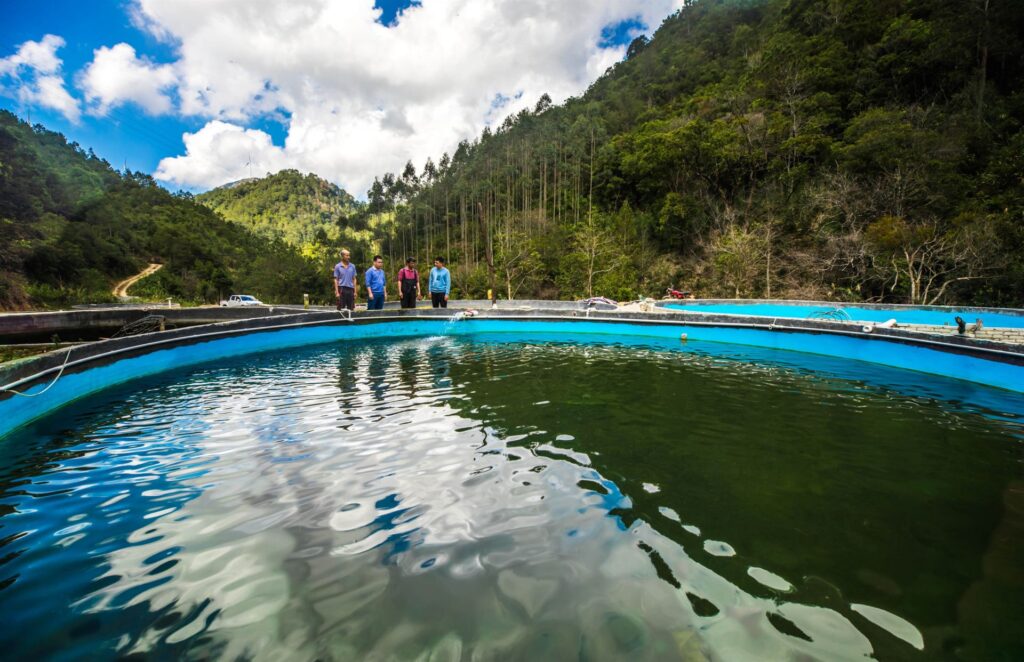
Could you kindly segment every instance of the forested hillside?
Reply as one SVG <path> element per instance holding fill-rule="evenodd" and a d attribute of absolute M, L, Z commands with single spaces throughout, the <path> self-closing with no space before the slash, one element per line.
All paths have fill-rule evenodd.
<path fill-rule="evenodd" d="M 214 210 L 228 220 L 245 225 L 261 236 L 278 239 L 297 247 L 317 242 L 324 243 L 336 241 L 348 224 L 348 219 L 358 213 L 359 206 L 352 196 L 339 187 L 313 174 L 304 175 L 295 170 L 284 170 L 262 178 L 256 178 L 217 188 L 196 196 L 196 201 Z"/>
<path fill-rule="evenodd" d="M 117 173 L 103 160 L 38 125 L 32 127 L 5 111 L 0 111 L 0 309 L 14 309 L 110 300 L 112 283 L 139 271 L 150 261 L 163 263 L 165 268 L 133 287 L 132 293 L 159 299 L 165 296 L 192 303 L 214 302 L 221 296 L 242 290 L 270 301 L 301 301 L 301 293 L 325 291 L 324 278 L 311 261 L 283 242 L 266 240 L 194 202 L 188 194 L 171 195 L 143 173 Z"/>
<path fill-rule="evenodd" d="M 1024 288 L 1024 3 L 1008 0 L 696 0 L 665 21 L 651 41 L 636 39 L 626 56 L 581 97 L 555 108 L 547 98 L 450 154 L 378 179 L 369 192 L 369 213 L 395 224 L 382 243 L 393 261 L 408 253 L 449 255 L 459 292 L 478 296 L 493 282 L 502 296 L 658 295 L 670 284 L 706 296 L 802 297 L 924 303 L 1023 304 Z"/>
<path fill-rule="evenodd" d="M 283 242 L 295 248 L 327 278 L 338 259 L 340 246 L 348 246 L 361 270 L 367 266 L 380 243 L 379 237 L 388 235 L 387 219 L 380 215 L 371 220 L 366 212 L 366 205 L 357 201 L 346 191 L 314 174 L 305 174 L 289 169 L 261 178 L 255 178 L 220 187 L 196 196 L 196 200 L 231 221 L 250 229 L 256 234 L 271 240 Z M 316 291 L 330 292 L 329 282 Z"/>
<path fill-rule="evenodd" d="M 331 293 L 329 277 L 337 260 L 340 246 L 349 248 L 360 271 L 367 267 L 381 244 L 381 238 L 390 235 L 390 215 L 378 214 L 371 218 L 367 211 L 367 205 L 356 200 L 337 185 L 314 174 L 303 174 L 297 170 L 283 170 L 277 173 L 232 183 L 196 196 L 196 200 L 230 220 L 246 227 L 261 237 L 286 243 L 299 251 L 316 269 L 326 282 L 313 292 Z"/>
<path fill-rule="evenodd" d="M 52 305 L 108 298 L 111 284 L 155 260 L 167 266 L 132 292 L 199 302 L 242 290 L 273 302 L 326 292 L 325 277 L 344 244 L 361 267 L 380 250 L 394 267 L 407 255 L 448 256 L 458 296 L 481 296 L 491 286 L 504 297 L 658 296 L 670 285 L 705 296 L 836 299 L 923 303 L 1024 305 L 1024 3 L 1008 0 L 695 0 L 665 21 L 652 38 L 633 41 L 626 57 L 579 97 L 555 107 L 547 97 L 449 154 L 376 179 L 364 204 L 317 176 L 291 170 L 198 195 L 171 195 L 142 173 L 122 173 L 60 136 L 0 111 L 0 306 Z"/>

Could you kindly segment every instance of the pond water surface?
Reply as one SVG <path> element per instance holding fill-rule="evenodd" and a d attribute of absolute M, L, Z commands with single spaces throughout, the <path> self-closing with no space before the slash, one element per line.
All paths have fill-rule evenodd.
<path fill-rule="evenodd" d="M 1021 659 L 1024 655 L 1024 486 L 1021 403 L 1013 394 L 866 364 L 710 343 L 611 342 L 493 334 L 473 337 L 354 342 L 261 354 L 135 382 L 78 403 L 0 440 L 0 649 L 12 658 L 100 659 L 126 656 L 250 659 L 685 659 Z"/>

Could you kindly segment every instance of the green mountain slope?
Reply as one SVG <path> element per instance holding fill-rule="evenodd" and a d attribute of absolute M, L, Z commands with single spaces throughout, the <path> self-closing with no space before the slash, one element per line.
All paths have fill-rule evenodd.
<path fill-rule="evenodd" d="M 352 196 L 339 187 L 313 174 L 304 175 L 295 170 L 284 170 L 262 178 L 248 179 L 215 189 L 196 196 L 196 201 L 217 212 L 227 219 L 245 226 L 262 236 L 283 241 L 298 248 L 318 241 L 322 243 L 337 239 L 342 228 L 347 227 L 349 218 L 358 213 L 359 206 Z"/>
<path fill-rule="evenodd" d="M 1024 52 L 1024 4 L 1010 0 L 696 0 L 665 21 L 651 40 L 635 40 L 626 60 L 613 67 L 581 97 L 554 108 L 546 98 L 438 161 L 380 178 L 369 192 L 371 214 L 392 214 L 395 229 L 382 244 L 389 255 L 446 253 L 452 259 L 457 290 L 479 296 L 491 283 L 506 296 L 660 295 L 669 284 L 704 295 L 863 299 L 923 303 L 982 303 L 1020 305 L 1024 299 Z"/>
<path fill-rule="evenodd" d="M 38 125 L 31 127 L 8 112 L 0 110 L 0 308 L 8 309 L 110 300 L 112 283 L 141 270 L 147 262 L 162 262 L 165 268 L 134 286 L 131 293 L 158 299 L 167 296 L 188 302 L 214 302 L 223 295 L 241 291 L 251 293 L 267 301 L 301 301 L 301 293 L 326 290 L 319 268 L 283 242 L 267 240 L 195 203 L 189 194 L 172 195 L 158 186 L 147 174 L 115 172 L 106 162 Z"/>

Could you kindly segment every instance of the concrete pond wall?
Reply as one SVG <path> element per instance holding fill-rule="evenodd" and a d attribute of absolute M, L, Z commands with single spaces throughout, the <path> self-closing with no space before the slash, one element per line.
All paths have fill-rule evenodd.
<path fill-rule="evenodd" d="M 116 384 L 178 368 L 264 351 L 365 338 L 396 338 L 444 334 L 539 333 L 564 337 L 601 336 L 612 341 L 645 337 L 686 341 L 707 341 L 849 359 L 958 379 L 1019 393 L 1024 392 L 1024 352 L 1020 346 L 959 336 L 939 337 L 910 330 L 876 328 L 820 320 L 787 320 L 783 323 L 726 315 L 677 314 L 664 311 L 603 310 L 569 303 L 551 308 L 546 302 L 520 302 L 495 309 L 486 308 L 452 319 L 459 311 L 425 309 L 346 313 L 331 311 L 268 310 L 257 316 L 85 344 L 0 365 L 0 436 L 63 405 Z"/>

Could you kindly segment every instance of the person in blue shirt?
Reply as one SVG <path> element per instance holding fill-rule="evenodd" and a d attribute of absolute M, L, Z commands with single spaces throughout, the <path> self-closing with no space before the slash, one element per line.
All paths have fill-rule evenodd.
<path fill-rule="evenodd" d="M 373 266 L 366 270 L 365 275 L 365 281 L 368 299 L 367 306 L 367 310 L 382 310 L 386 297 L 386 277 L 383 268 L 383 258 L 379 255 L 375 255 L 373 261 Z"/>
<path fill-rule="evenodd" d="M 445 261 L 443 257 L 437 257 L 434 262 L 434 266 L 429 273 L 429 289 L 433 308 L 447 308 L 447 304 L 451 287 L 451 279 L 449 271 L 445 267 Z"/>
<path fill-rule="evenodd" d="M 338 310 L 344 309 L 355 310 L 356 278 L 356 266 L 350 262 L 350 252 L 343 248 L 340 252 L 341 261 L 335 266 L 333 273 Z"/>

